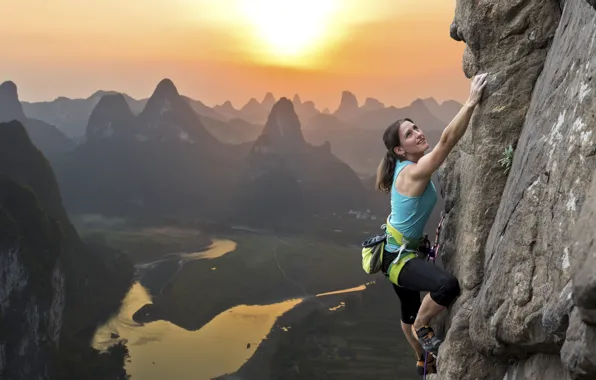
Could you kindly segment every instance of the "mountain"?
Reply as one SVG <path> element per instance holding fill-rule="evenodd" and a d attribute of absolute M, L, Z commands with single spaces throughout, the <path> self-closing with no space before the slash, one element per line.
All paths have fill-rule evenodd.
<path fill-rule="evenodd" d="M 217 215 L 222 213 L 224 198 L 234 178 L 229 173 L 241 159 L 238 152 L 244 152 L 241 147 L 226 146 L 216 139 L 203 125 L 199 117 L 169 79 L 164 79 L 158 84 L 141 113 L 137 116 L 133 115 L 121 95 L 108 95 L 100 101 L 89 119 L 87 141 L 68 154 L 59 164 L 56 170 L 68 208 L 77 212 L 126 213 L 157 213 Z"/>
<path fill-rule="evenodd" d="M 448 123 L 452 121 L 459 111 L 463 105 L 457 101 L 451 100 L 446 101 L 440 104 L 433 98 L 429 98 L 423 99 L 424 104 L 435 117 L 443 122 Z"/>
<path fill-rule="evenodd" d="M 355 95 L 348 91 L 342 91 L 341 100 L 338 109 L 332 114 L 342 121 L 348 121 L 353 119 L 358 116 L 359 112 L 359 108 L 358 101 Z"/>
<path fill-rule="evenodd" d="M 391 107 L 379 108 L 374 101 L 369 101 L 369 111 L 363 110 L 364 106 L 360 108 L 356 117 L 347 121 L 341 120 L 334 115 L 320 114 L 313 117 L 309 120 L 304 129 L 305 137 L 310 143 L 319 144 L 329 141 L 334 155 L 351 166 L 358 173 L 365 176 L 374 174 L 378 165 L 386 150 L 382 141 L 382 134 L 386 127 L 398 119 L 408 117 L 412 119 L 425 133 L 431 147 L 437 143 L 443 130 L 447 123 L 436 118 L 421 100 L 417 100 L 407 107 L 401 108 Z"/>
<path fill-rule="evenodd" d="M 308 123 L 311 118 L 319 114 L 320 112 L 316 107 L 315 103 L 313 101 L 309 101 L 303 102 L 298 94 L 295 94 L 292 100 L 292 102 L 295 111 L 300 121 L 303 125 Z"/>
<path fill-rule="evenodd" d="M 2 257 L 8 259 L 9 276 L 2 277 L 0 285 L 13 303 L 9 314 L 4 315 L 14 327 L 15 319 L 19 316 L 30 325 L 38 323 L 39 329 L 32 325 L 19 344 L 18 355 L 23 356 L 32 352 L 28 347 L 39 344 L 38 350 L 31 348 L 45 360 L 51 360 L 42 352 L 59 341 L 59 354 L 50 356 L 55 362 L 51 371 L 57 371 L 63 375 L 70 374 L 75 378 L 84 374 L 73 375 L 79 371 L 85 371 L 101 359 L 87 346 L 96 325 L 106 320 L 118 307 L 121 299 L 129 286 L 132 275 L 132 266 L 123 256 L 100 246 L 89 247 L 82 241 L 63 208 L 60 192 L 52 168 L 40 150 L 33 145 L 23 125 L 17 121 L 0 124 L 0 193 L 2 197 L 1 218 L 3 225 Z M 17 325 L 11 334 L 28 325 Z M 33 371 L 45 371 L 47 376 L 48 370 L 32 367 Z M 83 352 L 87 356 L 84 361 L 78 359 Z M 50 326 L 42 327 L 48 321 Z"/>
<path fill-rule="evenodd" d="M 365 192 L 361 182 L 352 169 L 333 155 L 328 144 L 313 146 L 306 142 L 302 133 L 301 125 L 292 102 L 283 96 L 273 107 L 261 134 L 254 144 L 244 164 L 243 174 L 237 197 L 239 204 L 252 205 L 256 210 L 248 217 L 267 223 L 281 223 L 285 220 L 296 225 L 298 219 L 322 215 L 340 214 L 366 207 Z M 267 220 L 261 216 L 267 214 Z"/>
<path fill-rule="evenodd" d="M 186 96 L 182 96 L 183 99 L 187 101 L 192 108 L 197 114 L 201 116 L 205 116 L 217 120 L 222 121 L 226 121 L 228 118 L 210 107 L 201 102 L 202 101 L 192 99 Z"/>
<path fill-rule="evenodd" d="M 22 102 L 24 113 L 29 117 L 41 120 L 47 123 L 54 125 L 63 133 L 70 138 L 79 141 L 85 136 L 85 129 L 91 112 L 95 107 L 103 96 L 108 95 L 118 94 L 118 92 L 112 91 L 97 91 L 87 98 L 83 99 L 72 99 L 64 97 L 60 97 L 52 101 L 44 102 Z M 134 114 L 139 114 L 147 99 L 137 100 L 125 94 L 122 94 Z"/>
<path fill-rule="evenodd" d="M 16 120 L 22 123 L 25 127 L 29 136 L 35 145 L 52 161 L 74 148 L 75 144 L 70 140 L 61 132 L 57 128 L 42 121 L 26 117 L 23 111 L 23 107 L 19 100 L 17 87 L 15 83 L 8 81 L 0 84 L 0 122 L 7 122 Z"/>
<path fill-rule="evenodd" d="M 72 99 L 64 97 L 60 97 L 52 101 L 46 102 L 22 102 L 24 113 L 29 117 L 41 120 L 47 123 L 54 125 L 69 138 L 79 141 L 84 139 L 89 118 L 92 112 L 103 97 L 109 95 L 116 95 L 120 94 L 125 100 L 133 114 L 137 115 L 141 113 L 149 98 L 139 99 L 135 99 L 126 94 L 114 91 L 107 91 L 101 90 L 94 93 L 87 98 L 81 99 Z M 218 120 L 224 121 L 228 119 L 210 107 L 199 101 L 183 96 L 182 98 L 188 103 L 197 114 L 209 117 Z"/>
<path fill-rule="evenodd" d="M 116 93 L 104 95 L 99 101 L 91 113 L 88 123 L 86 133 L 86 139 L 91 140 L 116 137 L 123 138 L 127 135 L 133 135 L 135 128 L 136 120 L 125 98 L 122 94 Z"/>
<path fill-rule="evenodd" d="M 264 123 L 266 120 L 269 113 L 270 109 L 268 109 L 260 103 L 254 98 L 252 98 L 241 108 L 239 113 L 240 117 L 249 122 L 254 123 Z"/>
<path fill-rule="evenodd" d="M 259 135 L 263 127 L 262 125 L 253 124 L 241 118 L 232 118 L 226 121 L 222 121 L 205 116 L 199 116 L 201 122 L 210 133 L 223 143 L 232 144 L 240 144 L 254 141 Z"/>
<path fill-rule="evenodd" d="M 213 109 L 220 114 L 229 119 L 230 118 L 240 118 L 241 114 L 239 110 L 235 109 L 231 102 L 226 100 L 223 104 L 214 106 Z"/>
<path fill-rule="evenodd" d="M 365 103 L 360 107 L 360 110 L 365 112 L 372 111 L 376 111 L 385 108 L 385 106 L 383 103 L 376 99 L 369 97 L 365 99 Z"/>
<path fill-rule="evenodd" d="M 262 107 L 263 106 L 269 113 L 276 102 L 276 100 L 272 93 L 271 92 L 267 92 L 264 97 L 261 103 Z"/>

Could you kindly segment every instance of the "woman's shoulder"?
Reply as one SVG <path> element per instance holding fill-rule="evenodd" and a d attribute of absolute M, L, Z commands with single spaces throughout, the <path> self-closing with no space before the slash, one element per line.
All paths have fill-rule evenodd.
<path fill-rule="evenodd" d="M 416 164 L 412 161 L 406 160 L 401 160 L 396 167 L 397 168 L 402 168 L 411 164 Z"/>

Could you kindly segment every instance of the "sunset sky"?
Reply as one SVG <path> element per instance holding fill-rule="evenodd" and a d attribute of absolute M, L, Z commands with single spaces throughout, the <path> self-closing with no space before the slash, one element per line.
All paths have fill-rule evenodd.
<path fill-rule="evenodd" d="M 449 28 L 454 12 L 455 0 L 144 0 L 52 0 L 22 0 L 10 4 L 10 11 L 0 24 L 0 81 L 11 80 L 17 84 L 21 99 L 29 101 L 52 100 L 58 96 L 87 97 L 99 89 L 120 91 L 137 98 L 149 96 L 159 80 L 166 77 L 172 79 L 181 93 L 213 106 L 229 99 L 239 109 L 251 96 L 260 100 L 269 90 L 277 97 L 299 94 L 303 100 L 314 100 L 319 108 L 336 109 L 343 89 L 353 91 L 362 103 L 366 97 L 374 97 L 387 104 L 404 105 L 416 98 L 433 96 L 440 101 L 447 99 L 465 100 L 469 86 L 460 66 L 464 45 L 449 38 Z"/>

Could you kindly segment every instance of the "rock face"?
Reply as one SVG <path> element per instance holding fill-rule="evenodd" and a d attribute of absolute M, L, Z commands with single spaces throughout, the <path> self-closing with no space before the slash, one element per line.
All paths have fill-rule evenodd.
<path fill-rule="evenodd" d="M 0 373 L 3 379 L 48 379 L 50 371 L 52 352 L 58 349 L 65 301 L 64 276 L 59 260 L 62 253 L 62 236 L 57 222 L 46 215 L 34 193 L 30 190 L 21 186 L 7 177 L 0 175 L 0 224 L 2 231 L 0 239 L 0 340 Z"/>
<path fill-rule="evenodd" d="M 122 256 L 98 247 L 91 247 L 83 243 L 63 208 L 59 188 L 51 166 L 44 156 L 32 143 L 23 125 L 16 121 L 0 124 L 0 236 L 0 348 L 0 368 L 5 379 L 89 378 L 77 372 L 94 366 L 96 357 L 88 345 L 94 326 L 107 319 L 118 306 L 132 278 L 132 265 Z M 51 370 L 45 365 L 50 361 L 54 362 Z"/>
<path fill-rule="evenodd" d="M 596 377 L 596 351 L 593 326 L 596 264 L 593 253 L 593 205 L 585 202 L 593 175 L 596 164 L 596 115 L 592 78 L 596 71 L 596 11 L 584 0 L 567 0 L 561 15 L 560 1 L 481 1 L 458 0 L 451 35 L 466 42 L 463 65 L 466 76 L 489 71 L 489 81 L 483 101 L 474 114 L 468 131 L 440 172 L 446 203 L 447 214 L 442 235 L 444 264 L 460 281 L 462 293 L 442 323 L 447 337 L 439 352 L 439 379 L 587 379 Z M 516 149 L 510 172 L 506 175 L 498 161 L 509 144 Z"/>

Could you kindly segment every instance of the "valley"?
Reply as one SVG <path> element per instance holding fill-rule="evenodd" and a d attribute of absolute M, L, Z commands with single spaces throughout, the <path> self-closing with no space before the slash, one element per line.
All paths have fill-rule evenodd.
<path fill-rule="evenodd" d="M 311 238 L 249 232 L 222 233 L 212 236 L 190 229 L 185 229 L 175 226 L 166 226 L 127 230 L 123 225 L 118 230 L 78 228 L 86 239 L 97 239 L 100 235 L 105 243 L 135 258 L 135 281 L 123 301 L 119 312 L 96 331 L 93 346 L 102 351 L 121 341 L 126 344 L 130 356 L 125 366 L 129 374 L 149 379 L 157 379 L 167 374 L 178 379 L 195 378 L 199 376 L 220 376 L 237 370 L 260 349 L 262 343 L 270 350 L 269 336 L 272 328 L 288 330 L 315 309 L 332 313 L 341 310 L 340 302 L 354 292 L 361 292 L 371 285 L 371 277 L 363 273 L 359 266 L 359 251 L 357 247 Z M 145 258 L 142 253 L 151 245 L 148 236 L 159 242 Z M 190 358 L 193 354 L 201 357 L 198 361 Z M 330 266 L 338 270 L 329 271 Z"/>

